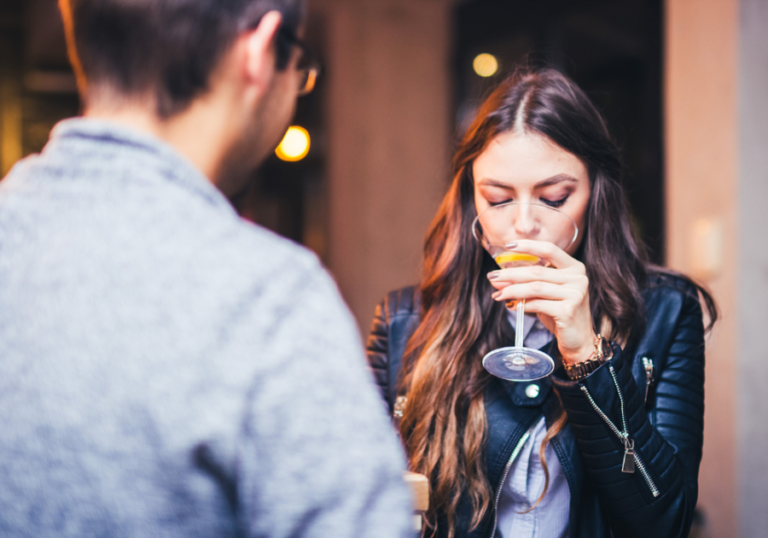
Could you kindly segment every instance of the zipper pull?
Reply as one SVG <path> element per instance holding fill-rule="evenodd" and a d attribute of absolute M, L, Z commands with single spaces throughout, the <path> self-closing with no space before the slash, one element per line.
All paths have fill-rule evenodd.
<path fill-rule="evenodd" d="M 635 462 L 634 441 L 631 439 L 625 436 L 624 439 L 625 452 L 623 460 L 622 469 L 623 473 L 635 473 Z"/>
<path fill-rule="evenodd" d="M 646 375 L 646 381 L 645 402 L 647 402 L 649 391 L 650 386 L 653 381 L 653 360 L 647 357 L 643 357 L 642 360 L 644 367 Z"/>

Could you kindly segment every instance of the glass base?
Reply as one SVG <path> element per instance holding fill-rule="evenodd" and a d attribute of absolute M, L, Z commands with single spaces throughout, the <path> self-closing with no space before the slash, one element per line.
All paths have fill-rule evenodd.
<path fill-rule="evenodd" d="M 518 382 L 532 381 L 549 376 L 554 370 L 555 365 L 553 359 L 545 353 L 534 349 L 522 347 L 502 347 L 489 352 L 483 359 L 483 366 L 491 374 L 502 379 Z"/>

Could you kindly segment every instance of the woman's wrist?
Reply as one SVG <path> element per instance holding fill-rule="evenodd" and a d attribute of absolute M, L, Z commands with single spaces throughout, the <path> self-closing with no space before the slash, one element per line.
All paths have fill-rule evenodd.
<path fill-rule="evenodd" d="M 611 359 L 613 355 L 613 350 L 609 343 L 603 339 L 602 335 L 597 334 L 594 339 L 594 349 L 587 360 L 570 363 L 564 361 L 564 367 L 567 375 L 573 381 L 579 381 L 585 378 L 592 372 L 598 368 L 607 360 Z"/>
<path fill-rule="evenodd" d="M 559 349 L 564 365 L 574 365 L 591 359 L 595 351 L 595 345 L 594 343 L 598 335 L 593 333 L 587 343 L 583 345 L 578 349 L 574 350 L 567 350 Z"/>

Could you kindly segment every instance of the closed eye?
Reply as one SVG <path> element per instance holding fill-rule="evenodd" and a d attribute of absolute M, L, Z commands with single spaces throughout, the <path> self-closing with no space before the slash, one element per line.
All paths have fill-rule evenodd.
<path fill-rule="evenodd" d="M 564 204 L 567 200 L 569 197 L 569 195 L 566 195 L 566 196 L 558 200 L 549 200 L 544 198 L 540 198 L 540 201 L 546 205 L 554 208 L 558 208 L 564 205 Z"/>

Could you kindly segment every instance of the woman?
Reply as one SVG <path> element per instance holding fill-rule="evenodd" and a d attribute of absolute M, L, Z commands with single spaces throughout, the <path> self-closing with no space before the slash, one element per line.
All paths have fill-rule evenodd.
<path fill-rule="evenodd" d="M 717 311 L 710 295 L 685 277 L 649 265 L 642 244 L 633 236 L 627 204 L 619 182 L 621 167 L 618 153 L 598 112 L 575 83 L 553 70 L 517 73 L 501 85 L 487 100 L 463 139 L 454 159 L 454 180 L 427 234 L 421 286 L 391 293 L 377 309 L 368 346 L 369 361 L 398 424 L 412 470 L 429 476 L 431 488 L 427 535 L 443 537 L 687 537 L 697 498 L 697 480 L 703 433 L 704 330 L 700 294 L 714 323 Z M 549 267 L 522 267 L 500 270 L 471 234 L 472 219 L 489 207 L 511 201 L 546 204 L 568 214 L 579 227 L 579 239 L 566 251 L 542 241 L 521 241 L 509 248 L 545 258 Z M 544 348 L 558 362 L 553 376 L 530 383 L 514 383 L 494 378 L 483 369 L 481 359 L 489 350 L 512 344 L 514 333 L 506 302 L 526 299 L 526 314 L 532 314 L 525 345 Z"/>

